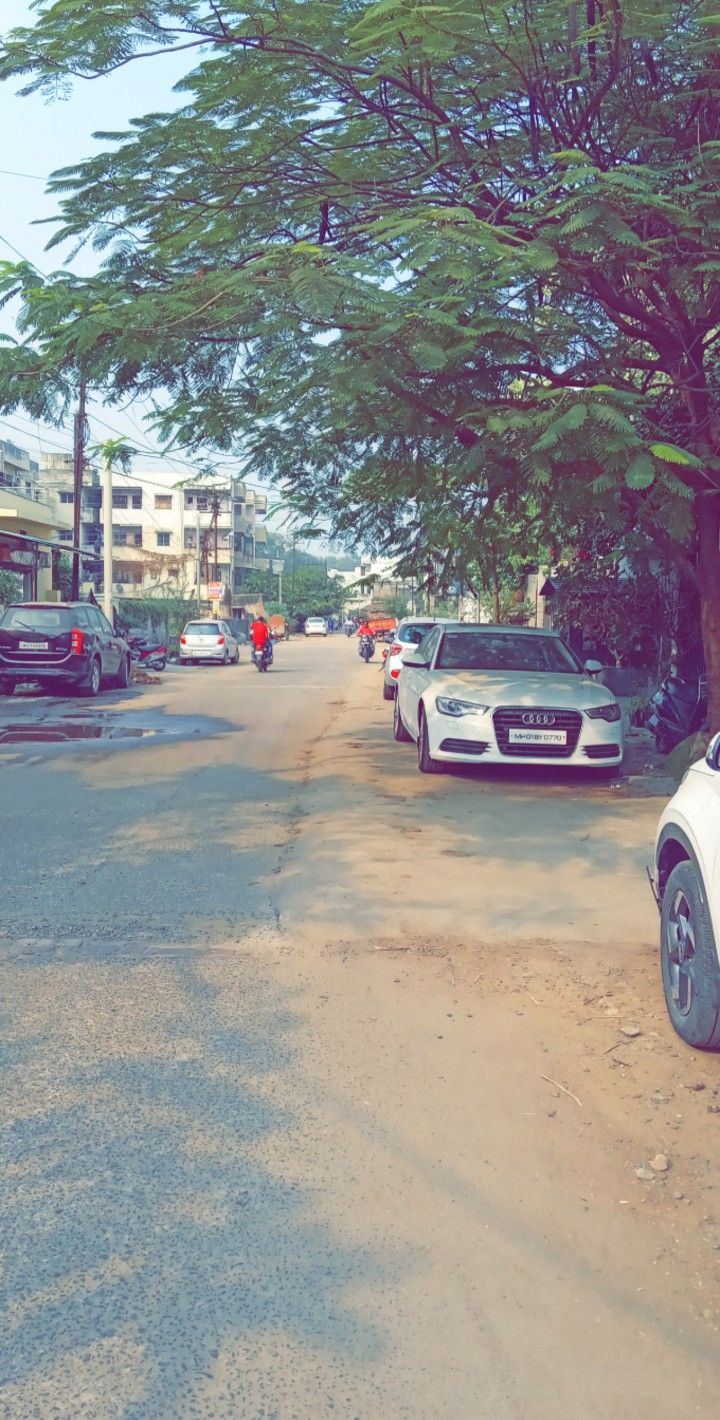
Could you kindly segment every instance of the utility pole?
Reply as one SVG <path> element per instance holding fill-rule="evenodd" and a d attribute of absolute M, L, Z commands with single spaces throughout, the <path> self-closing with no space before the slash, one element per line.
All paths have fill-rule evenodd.
<path fill-rule="evenodd" d="M 103 609 L 106 617 L 113 625 L 113 608 L 112 585 L 113 564 L 112 551 L 113 547 L 112 538 L 112 463 L 110 455 L 107 451 L 104 456 L 103 469 L 103 502 L 104 508 L 103 531 Z"/>
<path fill-rule="evenodd" d="M 78 392 L 78 408 L 74 418 L 73 471 L 73 542 L 71 592 L 71 600 L 79 599 L 80 581 L 80 553 L 82 497 L 85 456 L 86 424 L 86 380 L 81 371 Z"/>
<path fill-rule="evenodd" d="M 212 499 L 212 516 L 211 525 L 214 535 L 214 580 L 218 581 L 219 575 L 218 550 L 218 529 L 219 501 L 218 494 L 214 489 Z"/>
<path fill-rule="evenodd" d="M 201 605 L 201 562 L 200 523 L 200 511 L 196 503 L 196 592 L 198 607 Z"/>

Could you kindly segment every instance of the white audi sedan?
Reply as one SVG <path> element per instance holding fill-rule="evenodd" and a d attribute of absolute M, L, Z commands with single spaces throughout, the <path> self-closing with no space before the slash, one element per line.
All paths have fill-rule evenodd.
<path fill-rule="evenodd" d="M 541 630 L 503 626 L 455 623 L 433 626 L 419 646 L 404 653 L 394 710 L 394 734 L 397 741 L 416 740 L 420 772 L 441 773 L 447 763 L 486 763 L 546 765 L 560 762 L 571 767 L 612 768 L 621 764 L 624 748 L 623 714 L 615 697 L 589 674 L 558 634 Z"/>

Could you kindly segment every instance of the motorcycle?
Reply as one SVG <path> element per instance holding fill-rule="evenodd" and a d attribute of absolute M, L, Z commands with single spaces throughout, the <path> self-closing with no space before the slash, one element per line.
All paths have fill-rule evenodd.
<path fill-rule="evenodd" d="M 165 669 L 167 661 L 167 645 L 133 637 L 126 637 L 129 646 L 131 660 L 142 667 L 148 669 L 161 671 Z"/>
<path fill-rule="evenodd" d="M 259 649 L 253 646 L 251 652 L 251 658 L 259 673 L 267 672 L 269 666 L 273 660 L 273 653 L 272 642 L 269 640 Z"/>
<path fill-rule="evenodd" d="M 702 677 L 695 683 L 689 683 L 678 677 L 668 677 L 650 701 L 646 725 L 654 736 L 659 753 L 668 754 L 685 739 L 702 728 L 707 714 L 707 679 Z"/>
<path fill-rule="evenodd" d="M 346 637 L 350 638 L 355 634 L 356 628 L 355 623 L 348 621 L 345 626 L 345 633 Z"/>
<path fill-rule="evenodd" d="M 360 639 L 358 648 L 359 654 L 364 661 L 368 663 L 375 653 L 375 641 L 373 637 L 369 635 L 363 635 Z"/>

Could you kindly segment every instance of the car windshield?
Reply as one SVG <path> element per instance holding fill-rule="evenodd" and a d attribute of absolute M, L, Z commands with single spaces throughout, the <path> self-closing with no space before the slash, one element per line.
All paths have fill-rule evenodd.
<path fill-rule="evenodd" d="M 41 632 L 47 635 L 57 634 L 68 628 L 68 614 L 64 609 L 46 608 L 34 608 L 27 606 L 9 607 L 0 620 L 0 625 L 5 630 L 19 630 Z"/>
<path fill-rule="evenodd" d="M 529 635 L 495 632 L 450 632 L 445 633 L 436 664 L 436 669 L 454 669 L 487 671 L 578 674 L 582 669 L 572 653 L 558 637 Z"/>
<path fill-rule="evenodd" d="M 419 645 L 426 635 L 428 631 L 432 626 L 431 622 L 421 623 L 403 625 L 398 632 L 398 639 L 404 644 Z"/>
<path fill-rule="evenodd" d="M 185 634 L 198 635 L 217 636 L 219 632 L 219 627 L 217 622 L 194 622 L 188 624 L 185 629 Z"/>

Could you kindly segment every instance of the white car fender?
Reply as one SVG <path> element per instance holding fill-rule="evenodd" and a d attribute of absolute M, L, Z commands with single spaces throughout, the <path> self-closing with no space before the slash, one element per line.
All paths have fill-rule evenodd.
<path fill-rule="evenodd" d="M 679 844 L 695 864 L 702 879 L 718 953 L 720 959 L 720 886 L 717 875 L 720 834 L 720 790 L 709 773 L 700 768 L 689 772 L 676 794 L 670 801 L 660 820 L 655 848 L 655 894 L 660 898 L 673 856 L 672 844 Z"/>

